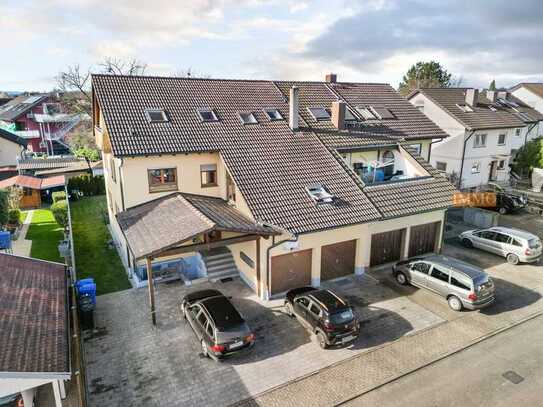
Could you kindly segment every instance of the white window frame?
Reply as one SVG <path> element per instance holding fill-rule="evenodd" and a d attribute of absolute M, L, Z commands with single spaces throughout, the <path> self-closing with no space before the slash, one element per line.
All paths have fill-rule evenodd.
<path fill-rule="evenodd" d="M 506 160 L 504 159 L 505 160 L 500 160 L 498 161 L 497 170 L 503 170 L 501 171 L 505 170 L 506 166 Z M 500 164 L 504 163 L 503 164 L 503 165 Z"/>
<path fill-rule="evenodd" d="M 263 109 L 263 110 L 270 121 L 275 121 L 284 120 L 284 118 L 280 111 L 277 109 L 273 108 L 269 108 L 267 109 Z M 278 117 L 272 117 L 270 114 L 270 112 L 274 112 L 276 113 Z"/>
<path fill-rule="evenodd" d="M 257 124 L 259 123 L 256 117 L 253 112 L 238 112 L 238 116 L 240 120 L 243 125 L 250 125 Z M 245 121 L 243 117 L 244 116 L 248 116 L 246 117 L 250 120 L 249 121 Z"/>
<path fill-rule="evenodd" d="M 218 117 L 216 113 L 213 109 L 202 108 L 197 110 L 198 116 L 201 122 L 206 123 L 215 122 L 219 122 Z M 213 119 L 209 120 L 204 118 L 202 115 L 202 113 L 211 113 L 213 117 Z"/>
<path fill-rule="evenodd" d="M 502 133 L 498 135 L 497 145 L 502 146 L 506 145 L 507 138 L 507 134 L 506 133 Z M 502 137 L 503 135 L 503 143 L 500 143 L 500 137 Z"/>
<path fill-rule="evenodd" d="M 474 135 L 474 139 L 473 148 L 485 148 L 487 144 L 487 134 L 483 133 L 485 134 L 476 134 Z M 483 143 L 478 143 L 478 139 L 479 141 L 480 139 L 484 141 Z"/>
<path fill-rule="evenodd" d="M 516 130 L 515 128 L 515 136 L 517 137 L 521 137 L 522 130 L 521 128 L 517 128 Z"/>
<path fill-rule="evenodd" d="M 471 173 L 474 174 L 479 174 L 480 172 L 481 166 L 480 162 L 474 162 L 472 165 L 471 169 Z"/>
<path fill-rule="evenodd" d="M 145 109 L 145 115 L 149 123 L 162 123 L 169 122 L 169 119 L 166 113 L 163 109 Z M 158 113 L 162 115 L 162 120 L 156 120 L 152 119 L 150 115 L 152 113 Z"/>
<path fill-rule="evenodd" d="M 446 172 L 447 166 L 447 162 L 437 161 L 436 162 L 436 169 L 441 172 Z M 444 166 L 444 169 L 440 169 L 439 166 L 441 164 L 445 165 Z"/>

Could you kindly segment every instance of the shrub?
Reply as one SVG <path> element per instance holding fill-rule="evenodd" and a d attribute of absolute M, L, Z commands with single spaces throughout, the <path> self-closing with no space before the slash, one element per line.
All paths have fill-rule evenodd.
<path fill-rule="evenodd" d="M 105 184 L 103 176 L 80 175 L 82 176 L 70 178 L 68 182 L 68 189 L 70 196 L 75 196 L 79 195 L 88 196 L 105 195 Z"/>
<path fill-rule="evenodd" d="M 50 208 L 57 223 L 64 228 L 68 226 L 68 204 L 66 200 L 59 200 L 53 204 Z"/>
<path fill-rule="evenodd" d="M 12 225 L 17 225 L 20 223 L 21 211 L 18 209 L 10 209 L 8 213 L 8 223 Z"/>
<path fill-rule="evenodd" d="M 65 191 L 56 191 L 52 193 L 52 199 L 53 203 L 55 203 L 62 200 L 66 200 L 66 195 Z"/>
<path fill-rule="evenodd" d="M 4 226 L 8 221 L 9 201 L 9 193 L 8 191 L 4 189 L 5 190 L 0 190 L 0 228 Z"/>
<path fill-rule="evenodd" d="M 515 165 L 514 163 L 515 170 L 525 173 L 529 173 L 535 168 L 543 168 L 543 138 L 540 137 L 530 141 L 523 146 L 519 150 L 515 159 Z"/>

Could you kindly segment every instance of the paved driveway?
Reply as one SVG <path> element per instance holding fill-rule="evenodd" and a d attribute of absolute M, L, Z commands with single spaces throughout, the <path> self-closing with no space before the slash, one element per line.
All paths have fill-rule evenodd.
<path fill-rule="evenodd" d="M 354 344 L 346 348 L 321 350 L 315 341 L 296 321 L 283 313 L 282 301 L 262 302 L 239 280 L 223 283 L 198 285 L 191 289 L 214 287 L 233 297 L 233 302 L 244 315 L 257 335 L 257 342 L 251 353 L 245 356 L 218 363 L 202 357 L 199 352 L 199 345 L 189 327 L 180 318 L 177 306 L 179 299 L 190 289 L 177 283 L 159 286 L 157 290 L 158 327 L 153 328 L 149 319 L 147 293 L 145 289 L 125 291 L 98 297 L 96 316 L 97 329 L 84 337 L 90 406 L 142 406 L 227 405 L 277 386 L 413 333 L 442 323 L 443 319 L 427 309 L 398 294 L 370 277 L 353 277 L 325 284 L 348 299 L 354 306 L 362 321 L 362 335 Z"/>

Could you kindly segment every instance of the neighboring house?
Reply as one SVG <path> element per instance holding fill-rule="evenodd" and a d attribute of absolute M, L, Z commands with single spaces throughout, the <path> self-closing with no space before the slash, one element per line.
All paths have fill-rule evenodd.
<path fill-rule="evenodd" d="M 41 205 L 43 200 L 50 202 L 51 200 L 51 193 L 57 190 L 63 190 L 65 183 L 65 179 L 63 175 L 59 175 L 46 178 L 37 178 L 32 176 L 22 175 L 17 175 L 0 181 L 0 189 L 16 186 L 22 188 L 23 192 L 19 205 L 21 209 L 39 208 Z"/>
<path fill-rule="evenodd" d="M 63 107 L 56 96 L 52 94 L 36 94 L 34 95 L 24 95 L 18 96 L 0 107 L 0 120 L 6 123 L 15 125 L 15 133 L 28 141 L 28 148 L 30 151 L 47 153 L 48 155 L 63 154 L 69 151 L 64 141 L 64 137 L 80 122 L 80 115 L 69 114 L 65 112 Z"/>
<path fill-rule="evenodd" d="M 80 160 L 82 161 L 75 162 L 71 165 L 67 167 L 42 170 L 34 171 L 34 175 L 40 177 L 47 177 L 55 175 L 64 175 L 67 179 L 87 174 L 91 174 L 94 176 L 103 176 L 103 170 L 102 161 L 90 162 L 85 161 L 87 160 Z"/>
<path fill-rule="evenodd" d="M 473 88 L 436 88 L 416 90 L 408 96 L 408 100 L 450 136 L 433 144 L 430 163 L 440 171 L 455 175 L 459 180 L 458 185 L 462 188 L 475 188 L 486 184 L 490 181 L 507 183 L 509 179 L 509 166 L 515 149 L 519 148 L 531 134 L 541 118 L 535 111 L 527 106 L 522 107 L 523 113 L 514 112 L 514 105 L 518 106 L 506 92 L 489 92 L 484 94 Z M 523 111 L 530 111 L 529 116 Z"/>
<path fill-rule="evenodd" d="M 26 140 L 6 130 L 0 128 L 0 168 L 7 168 L 5 167 L 13 168 L 17 164 L 17 160 L 22 157 L 23 152 L 25 149 L 27 144 Z"/>
<path fill-rule="evenodd" d="M 110 227 L 124 264 L 139 283 L 147 278 L 146 271 L 152 269 L 154 278 L 166 270 L 180 270 L 186 279 L 202 276 L 197 271 L 184 272 L 202 256 L 208 278 L 239 276 L 263 298 L 278 295 L 293 287 L 341 277 L 408 256 L 440 250 L 445 209 L 451 205 L 454 187 L 426 162 L 431 140 L 448 136 L 387 84 L 335 83 L 335 75 L 330 75 L 327 82 L 288 82 L 141 77 L 93 75 L 93 85 L 95 137 L 103 157 Z"/>
<path fill-rule="evenodd" d="M 1 253 L 0 261 L 0 399 L 21 392 L 25 406 L 31 406 L 38 387 L 52 385 L 55 407 L 62 407 L 61 398 L 65 397 L 64 381 L 71 379 L 70 354 L 70 333 L 68 291 L 68 274 L 65 265 L 34 259 L 5 254 Z"/>
<path fill-rule="evenodd" d="M 75 168 L 80 170 L 83 165 L 88 165 L 85 159 L 74 157 L 76 156 L 60 156 L 56 157 L 26 158 L 22 158 L 17 161 L 17 168 L 20 174 L 27 175 L 38 175 L 44 171 L 59 169 L 68 169 Z"/>
<path fill-rule="evenodd" d="M 543 83 L 520 83 L 509 89 L 509 92 L 529 106 L 535 109 L 541 113 L 543 113 Z M 540 129 L 540 135 L 543 135 L 543 129 Z"/>

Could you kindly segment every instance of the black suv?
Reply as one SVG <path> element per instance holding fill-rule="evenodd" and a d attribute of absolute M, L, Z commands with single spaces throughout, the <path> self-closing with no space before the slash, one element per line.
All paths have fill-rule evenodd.
<path fill-rule="evenodd" d="M 522 194 L 514 193 L 506 190 L 497 184 L 489 183 L 483 187 L 481 192 L 491 192 L 496 194 L 496 207 L 491 209 L 497 210 L 500 214 L 504 214 L 513 213 L 522 209 L 526 207 L 528 201 L 526 195 Z"/>
<path fill-rule="evenodd" d="M 194 292 L 187 295 L 182 299 L 181 310 L 183 316 L 189 323 L 200 342 L 203 355 L 217 360 L 250 348 L 254 345 L 255 337 L 248 325 L 226 296 L 216 290 L 209 289 Z"/>
<path fill-rule="evenodd" d="M 347 302 L 329 290 L 323 290 L 307 286 L 294 289 L 287 292 L 284 306 L 287 314 L 291 316 L 296 316 L 300 323 L 312 332 L 316 334 L 319 345 L 324 349 L 332 345 L 341 345 L 351 343 L 359 336 L 360 328 L 360 324 L 352 309 Z"/>

